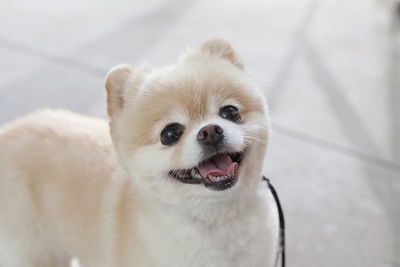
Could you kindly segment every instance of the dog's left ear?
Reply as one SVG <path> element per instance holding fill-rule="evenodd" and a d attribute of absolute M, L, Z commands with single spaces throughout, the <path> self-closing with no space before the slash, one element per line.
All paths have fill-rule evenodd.
<path fill-rule="evenodd" d="M 139 90 L 145 76 L 153 71 L 153 69 L 150 65 L 146 64 L 136 65 L 122 64 L 114 67 L 109 71 L 106 77 L 105 85 L 107 93 L 107 112 L 110 117 L 119 113 L 124 107 L 127 101 L 133 99 Z"/>
<path fill-rule="evenodd" d="M 112 68 L 108 73 L 106 77 L 105 85 L 107 93 L 107 112 L 110 117 L 119 112 L 123 108 L 125 100 L 125 92 L 127 84 L 129 77 L 134 73 L 134 67 L 130 65 L 125 64 L 121 65 L 118 65 Z"/>
<path fill-rule="evenodd" d="M 202 52 L 213 56 L 217 56 L 223 59 L 230 61 L 232 64 L 241 69 L 244 70 L 244 66 L 243 64 L 232 47 L 229 42 L 221 38 L 213 38 L 211 39 L 206 41 L 201 45 L 200 50 Z"/>

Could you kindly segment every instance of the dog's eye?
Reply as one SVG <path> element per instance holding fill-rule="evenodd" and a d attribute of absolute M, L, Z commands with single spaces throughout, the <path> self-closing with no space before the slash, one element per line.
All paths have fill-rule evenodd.
<path fill-rule="evenodd" d="M 177 123 L 173 123 L 168 125 L 162 130 L 160 137 L 161 135 L 161 141 L 163 145 L 172 145 L 177 142 L 183 133 L 184 131 L 184 126 L 181 124 Z"/>
<path fill-rule="evenodd" d="M 238 122 L 240 122 L 241 118 L 240 114 L 239 113 L 237 108 L 231 105 L 227 105 L 229 106 L 225 106 L 220 109 L 219 114 L 222 118 L 230 120 L 237 123 Z"/>

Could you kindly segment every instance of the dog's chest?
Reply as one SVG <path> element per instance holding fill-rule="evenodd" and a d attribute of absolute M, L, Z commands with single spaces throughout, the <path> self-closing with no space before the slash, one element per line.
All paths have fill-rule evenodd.
<path fill-rule="evenodd" d="M 211 224 L 206 224 L 194 221 L 190 222 L 186 221 L 180 221 L 175 218 L 171 218 L 163 221 L 149 221 L 141 225 L 143 235 L 143 240 L 146 240 L 147 246 L 151 256 L 151 260 L 154 266 L 165 266 L 184 267 L 189 266 L 196 267 L 205 266 L 209 267 L 262 266 L 269 266 L 274 252 L 274 246 L 276 242 L 274 225 L 266 212 L 244 214 L 231 220 L 217 220 Z"/>

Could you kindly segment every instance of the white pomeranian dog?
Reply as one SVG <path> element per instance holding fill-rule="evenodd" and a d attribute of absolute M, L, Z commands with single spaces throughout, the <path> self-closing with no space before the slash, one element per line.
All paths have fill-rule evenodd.
<path fill-rule="evenodd" d="M 22 117 L 0 128 L 0 267 L 45 267 L 68 266 L 73 256 L 85 267 L 240 267 L 273 267 L 278 249 L 278 221 L 275 203 L 265 184 L 261 181 L 263 165 L 269 134 L 268 111 L 263 94 L 246 73 L 242 63 L 228 42 L 221 39 L 210 39 L 198 49 L 186 52 L 176 64 L 166 68 L 156 69 L 148 65 L 120 65 L 111 69 L 106 78 L 107 99 L 110 122 L 58 110 L 45 110 Z"/>

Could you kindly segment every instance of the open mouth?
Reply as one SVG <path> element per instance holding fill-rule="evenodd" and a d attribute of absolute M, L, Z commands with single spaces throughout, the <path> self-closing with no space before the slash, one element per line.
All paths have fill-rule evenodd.
<path fill-rule="evenodd" d="M 233 186 L 237 181 L 237 171 L 243 159 L 244 151 L 240 152 L 236 152 L 232 153 L 228 152 L 223 153 L 219 153 L 201 162 L 196 166 L 189 169 L 179 169 L 170 171 L 169 174 L 178 180 L 184 183 L 195 184 L 203 183 L 208 188 L 219 191 L 227 189 Z"/>

